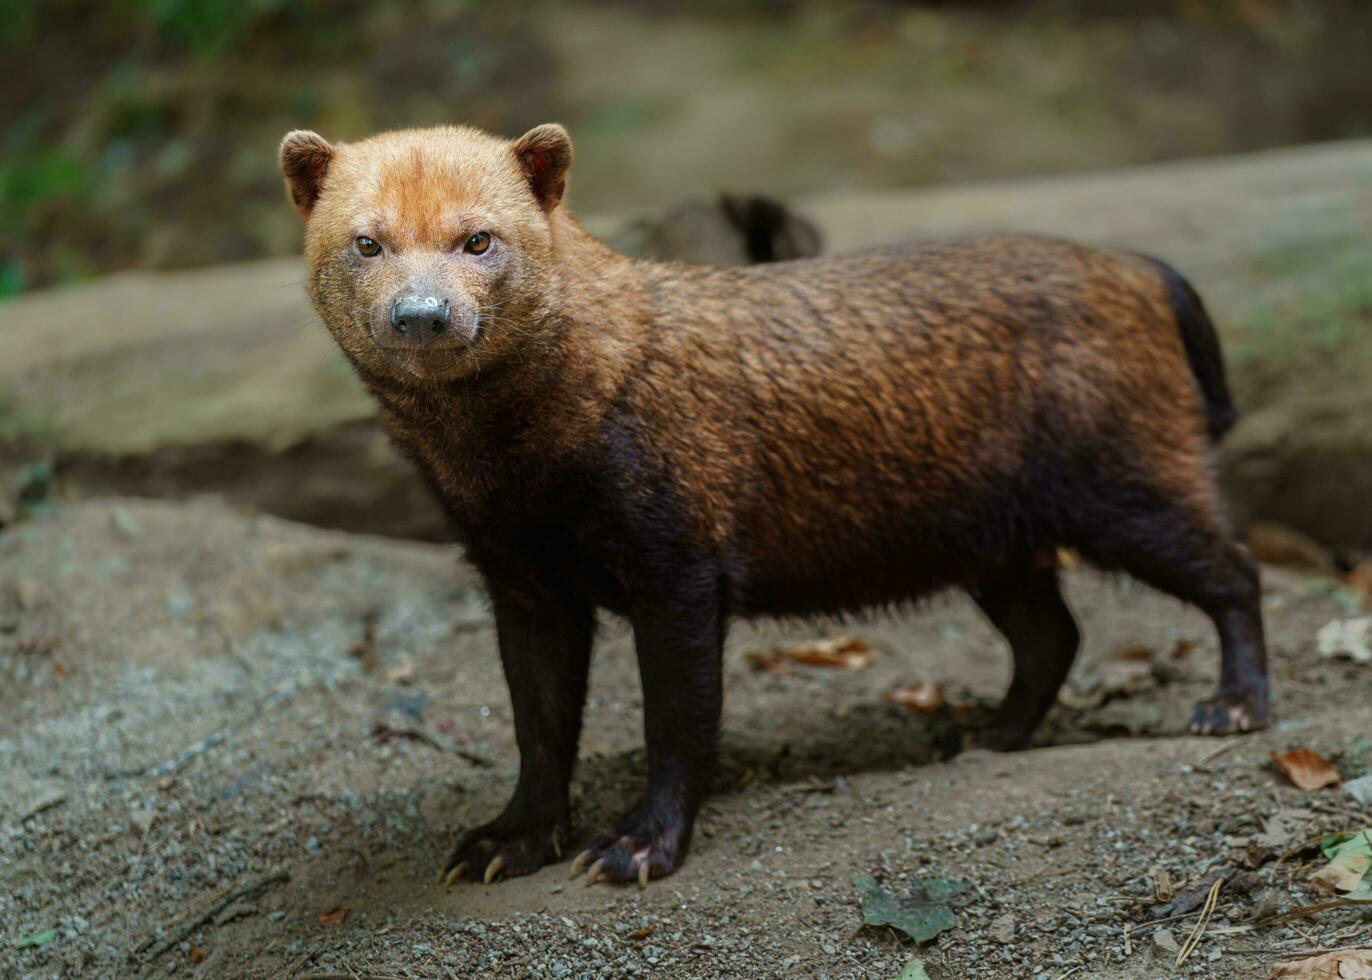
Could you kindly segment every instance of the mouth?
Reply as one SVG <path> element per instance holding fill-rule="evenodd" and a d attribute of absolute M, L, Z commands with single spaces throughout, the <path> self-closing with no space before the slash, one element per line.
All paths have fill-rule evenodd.
<path fill-rule="evenodd" d="M 378 351 L 392 373 L 424 381 L 439 381 L 456 380 L 479 373 L 481 366 L 471 343 L 449 345 L 405 348 L 393 346 L 378 346 Z"/>

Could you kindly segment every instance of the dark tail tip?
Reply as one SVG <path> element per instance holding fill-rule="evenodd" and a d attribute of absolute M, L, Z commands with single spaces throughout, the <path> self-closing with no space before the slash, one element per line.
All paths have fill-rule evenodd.
<path fill-rule="evenodd" d="M 1179 330 L 1191 369 L 1205 402 L 1208 434 L 1216 442 L 1231 429 L 1237 420 L 1237 414 L 1227 384 L 1224 361 L 1217 332 L 1200 296 L 1186 279 L 1168 264 L 1155 258 L 1147 257 L 1161 272 L 1168 286 Z"/>

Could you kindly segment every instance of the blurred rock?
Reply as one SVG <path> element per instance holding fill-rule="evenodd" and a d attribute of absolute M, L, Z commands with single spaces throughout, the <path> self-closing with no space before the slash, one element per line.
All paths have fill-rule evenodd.
<path fill-rule="evenodd" d="M 624 252 L 646 258 L 683 261 L 716 266 L 735 266 L 812 257 L 820 254 L 822 242 L 818 227 L 777 200 L 759 195 L 735 195 L 725 193 L 716 202 L 686 201 L 659 218 L 641 219 L 610 235 L 609 241 Z"/>

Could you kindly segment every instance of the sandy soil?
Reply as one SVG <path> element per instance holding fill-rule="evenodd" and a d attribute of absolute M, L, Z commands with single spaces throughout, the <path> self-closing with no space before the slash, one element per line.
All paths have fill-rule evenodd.
<path fill-rule="evenodd" d="M 1056 709 L 1034 750 L 1005 756 L 976 751 L 943 760 L 949 720 L 885 704 L 884 692 L 915 679 L 996 697 L 1009 662 L 998 639 L 962 598 L 938 598 L 911 614 L 852 623 L 738 627 L 727 647 L 724 767 L 684 869 L 644 890 L 569 880 L 565 862 L 526 878 L 484 886 L 437 887 L 432 876 L 460 829 L 493 816 L 511 788 L 516 762 L 507 700 L 480 591 L 449 549 L 317 530 L 210 504 L 105 500 L 65 506 L 0 534 L 0 973 L 6 976 L 777 977 L 895 977 L 918 951 L 931 977 L 1253 977 L 1293 951 L 1372 940 L 1372 910 L 1341 910 L 1256 928 L 1256 916 L 1318 899 L 1308 880 L 1318 855 L 1301 851 L 1279 865 L 1270 858 L 1321 831 L 1364 827 L 1372 816 L 1340 788 L 1300 792 L 1272 769 L 1267 752 L 1303 744 L 1323 752 L 1354 776 L 1372 723 L 1372 667 L 1317 657 L 1316 629 L 1350 612 L 1346 598 L 1323 580 L 1269 570 L 1266 600 L 1281 722 L 1269 732 L 1222 741 L 1184 735 L 1188 705 L 1211 689 L 1217 667 L 1214 635 L 1197 614 L 1129 582 L 1074 570 L 1068 590 L 1087 637 L 1076 688 L 1107 679 L 1131 644 L 1157 652 L 1134 691 L 1092 708 Z M 627 629 L 607 622 L 598 653 L 574 799 L 581 840 L 631 801 L 643 770 L 639 692 Z M 918 877 L 967 881 L 954 928 L 919 950 L 888 929 L 864 928 L 853 877 L 865 873 L 900 894 Z M 848 671 L 798 667 L 786 676 L 751 670 L 743 653 L 843 629 L 878 648 L 870 668 Z M 1222 870 L 1228 879 L 1206 935 L 1180 971 L 1171 966 L 1199 911 L 1157 928 L 1154 895 L 1159 868 L 1179 887 Z M 276 872 L 264 887 L 235 899 L 237 890 Z"/>

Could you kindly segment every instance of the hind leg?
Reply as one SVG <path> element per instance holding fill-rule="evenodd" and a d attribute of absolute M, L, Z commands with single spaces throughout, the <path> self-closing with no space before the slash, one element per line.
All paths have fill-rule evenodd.
<path fill-rule="evenodd" d="M 1189 512 L 1182 504 L 1156 503 L 1149 507 L 1139 507 L 1099 523 L 1089 540 L 1076 542 L 1083 554 L 1098 564 L 1121 568 L 1143 581 L 1203 610 L 1216 626 L 1221 646 L 1220 688 L 1215 696 L 1197 705 L 1189 727 L 1195 733 L 1221 735 L 1267 727 L 1269 687 L 1260 603 L 1261 591 L 1257 566 L 1230 539 L 1216 515 L 1206 512 Z"/>
<path fill-rule="evenodd" d="M 975 742 L 985 747 L 1004 751 L 1024 747 L 1053 702 L 1073 663 L 1080 641 L 1079 631 L 1059 588 L 1056 567 L 1029 567 L 1021 567 L 971 594 L 979 607 L 1010 644 L 1014 671 L 1008 692 L 987 728 L 976 734 Z"/>

